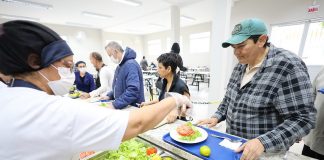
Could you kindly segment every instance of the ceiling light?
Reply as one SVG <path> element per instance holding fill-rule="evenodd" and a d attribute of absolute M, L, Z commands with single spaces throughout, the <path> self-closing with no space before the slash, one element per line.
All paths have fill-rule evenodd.
<path fill-rule="evenodd" d="M 53 7 L 52 5 L 40 3 L 33 2 L 24 0 L 0 0 L 3 2 L 12 3 L 10 4 L 22 6 L 33 7 L 43 9 L 52 9 Z"/>
<path fill-rule="evenodd" d="M 113 1 L 126 4 L 127 5 L 134 6 L 138 6 L 142 5 L 142 3 L 138 1 L 132 0 L 113 0 Z"/>
<path fill-rule="evenodd" d="M 194 18 L 182 15 L 181 14 L 181 19 L 184 20 L 192 22 L 193 22 L 197 19 Z"/>
<path fill-rule="evenodd" d="M 4 14 L 0 14 L 0 17 L 5 19 L 18 20 L 24 20 L 35 21 L 39 21 L 39 19 L 37 18 L 28 17 L 22 16 L 8 15 Z"/>
<path fill-rule="evenodd" d="M 73 26 L 82 27 L 92 27 L 92 25 L 80 23 L 70 22 L 66 22 L 65 24 Z"/>
<path fill-rule="evenodd" d="M 85 12 L 82 12 L 82 15 L 95 18 L 104 19 L 112 18 L 112 16 L 108 15 L 99 14 L 90 12 L 83 11 Z"/>

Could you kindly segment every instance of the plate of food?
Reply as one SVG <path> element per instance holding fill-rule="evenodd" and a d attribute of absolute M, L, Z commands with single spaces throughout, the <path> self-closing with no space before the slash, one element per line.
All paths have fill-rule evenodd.
<path fill-rule="evenodd" d="M 170 133 L 170 137 L 174 140 L 182 143 L 186 143 L 190 144 L 197 143 L 201 142 L 207 139 L 208 135 L 208 133 L 202 128 L 194 126 L 191 122 L 188 122 L 179 126 L 174 130 L 173 129 Z"/>

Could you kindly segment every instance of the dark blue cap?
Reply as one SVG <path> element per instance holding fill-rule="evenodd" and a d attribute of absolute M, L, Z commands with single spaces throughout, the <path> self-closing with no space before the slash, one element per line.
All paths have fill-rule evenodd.
<path fill-rule="evenodd" d="M 66 42 L 67 41 L 61 40 L 59 40 L 51 43 L 42 49 L 41 57 L 42 63 L 42 67 L 46 67 L 55 62 L 63 58 L 68 56 L 73 55 L 73 53 L 72 51 Z"/>

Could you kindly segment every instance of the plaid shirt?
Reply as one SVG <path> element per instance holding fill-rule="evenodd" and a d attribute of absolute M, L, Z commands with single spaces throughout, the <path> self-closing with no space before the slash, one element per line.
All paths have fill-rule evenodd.
<path fill-rule="evenodd" d="M 246 69 L 247 65 L 237 64 L 230 78 L 225 96 L 214 116 L 220 121 L 226 120 L 227 127 L 226 132 L 237 136 L 249 139 L 258 138 L 264 146 L 267 152 L 274 152 L 284 150 L 288 150 L 291 145 L 299 139 L 308 134 L 315 125 L 315 120 L 316 110 L 314 107 L 314 97 L 311 84 L 306 66 L 302 60 L 296 55 L 286 50 L 271 45 L 269 51 L 258 72 L 252 78 L 249 82 L 240 89 L 240 84 Z"/>

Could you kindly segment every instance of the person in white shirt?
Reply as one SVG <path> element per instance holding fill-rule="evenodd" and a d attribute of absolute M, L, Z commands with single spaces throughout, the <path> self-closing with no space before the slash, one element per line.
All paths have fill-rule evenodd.
<path fill-rule="evenodd" d="M 92 91 L 89 93 L 82 93 L 81 96 L 82 99 L 91 98 L 103 95 L 105 95 L 109 92 L 112 91 L 112 86 L 114 74 L 114 69 L 111 67 L 109 67 L 103 63 L 102 56 L 97 52 L 92 52 L 90 55 L 90 60 L 98 72 L 98 75 L 96 79 L 96 83 L 97 89 Z"/>
<path fill-rule="evenodd" d="M 74 100 L 67 97 L 59 96 L 66 94 L 74 81 L 74 73 L 72 72 L 73 62 L 73 53 L 65 41 L 61 39 L 57 33 L 47 27 L 36 22 L 18 20 L 6 22 L 0 25 L 0 72 L 6 75 L 13 75 L 13 79 L 9 87 L 0 88 L 0 124 L 1 128 L 0 137 L 0 159 L 13 160 L 19 160 L 23 159 L 32 160 L 67 160 L 72 158 L 76 154 L 84 151 L 95 150 L 110 150 L 117 149 L 120 143 L 152 128 L 158 124 L 169 112 L 178 106 L 186 105 L 191 106 L 190 101 L 184 96 L 174 93 L 168 98 L 158 103 L 151 106 L 129 111 L 114 110 L 101 107 L 79 100 Z"/>
<path fill-rule="evenodd" d="M 324 125 L 323 127 L 324 119 L 324 93 L 320 91 L 324 90 L 324 68 L 322 68 L 315 78 L 312 84 L 313 86 L 313 91 L 315 96 L 315 100 L 314 105 L 317 110 L 316 117 L 316 124 L 315 128 L 311 130 L 309 134 L 303 138 L 303 139 L 305 143 L 302 151 L 302 155 L 305 155 L 314 158 L 322 160 L 324 159 Z"/>

